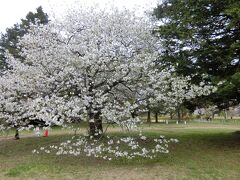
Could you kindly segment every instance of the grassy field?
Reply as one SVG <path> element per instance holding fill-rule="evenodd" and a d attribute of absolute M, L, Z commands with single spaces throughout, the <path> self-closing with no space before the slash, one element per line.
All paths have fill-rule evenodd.
<path fill-rule="evenodd" d="M 7 137 L 4 133 L 0 138 L 0 179 L 42 179 L 108 179 L 200 179 L 240 179 L 240 122 L 227 121 L 223 124 L 222 121 L 215 121 L 210 123 L 208 122 L 203 123 L 197 122 L 188 123 L 187 125 L 181 124 L 158 124 L 144 125 L 144 135 L 153 138 L 162 135 L 179 139 L 180 143 L 170 145 L 170 154 L 160 154 L 157 158 L 152 160 L 146 159 L 140 159 L 128 160 L 124 159 L 111 161 L 80 156 L 76 157 L 70 156 L 58 156 L 51 154 L 36 155 L 31 153 L 33 149 L 50 144 L 55 144 L 67 139 L 72 136 L 73 132 L 66 130 L 63 131 L 58 128 L 51 130 L 48 138 L 29 137 L 33 133 L 24 133 L 25 138 L 18 140 L 13 140 L 11 137 L 14 132 L 10 132 Z M 125 136 L 126 134 L 121 132 L 119 128 L 111 127 L 108 132 L 112 136 Z"/>

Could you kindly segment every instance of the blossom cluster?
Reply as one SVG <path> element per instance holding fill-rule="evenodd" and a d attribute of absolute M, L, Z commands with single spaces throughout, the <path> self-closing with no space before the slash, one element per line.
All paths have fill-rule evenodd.
<path fill-rule="evenodd" d="M 178 140 L 172 138 L 168 139 L 163 136 L 158 137 L 160 138 L 151 139 L 141 135 L 141 136 L 137 137 L 133 137 L 111 138 L 108 135 L 105 139 L 98 141 L 99 140 L 90 139 L 84 136 L 74 137 L 70 140 L 63 142 L 58 145 L 52 145 L 44 147 L 39 148 L 38 150 L 34 149 L 32 152 L 36 154 L 43 153 L 53 153 L 57 155 L 69 155 L 78 156 L 80 155 L 90 157 L 100 158 L 108 160 L 116 159 L 120 158 L 133 159 L 139 157 L 147 158 L 151 159 L 155 158 L 158 154 L 163 153 L 169 153 L 169 143 L 177 143 Z"/>

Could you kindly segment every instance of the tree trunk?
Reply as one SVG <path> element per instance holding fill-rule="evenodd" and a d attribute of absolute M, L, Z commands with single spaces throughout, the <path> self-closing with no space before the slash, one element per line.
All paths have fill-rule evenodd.
<path fill-rule="evenodd" d="M 89 135 L 95 138 L 97 138 L 101 136 L 103 132 L 102 120 L 100 116 L 101 114 L 101 112 L 98 112 L 94 114 L 92 113 L 89 114 Z"/>
<path fill-rule="evenodd" d="M 177 109 L 178 121 L 181 121 L 181 112 L 180 108 Z"/>
<path fill-rule="evenodd" d="M 182 113 L 180 109 L 181 116 L 181 120 L 184 120 L 184 112 L 182 110 Z"/>
<path fill-rule="evenodd" d="M 158 123 L 158 113 L 156 111 L 155 116 L 155 122 Z"/>
<path fill-rule="evenodd" d="M 150 110 L 148 110 L 147 121 L 149 123 L 151 123 L 151 114 Z"/>
<path fill-rule="evenodd" d="M 94 118 L 94 114 L 90 112 L 88 116 L 90 117 L 88 117 L 89 119 L 89 136 L 93 136 L 94 138 L 95 134 L 95 125 Z"/>
<path fill-rule="evenodd" d="M 131 111 L 131 115 L 133 119 L 134 118 L 137 116 L 137 113 L 135 109 L 132 113 Z"/>
<path fill-rule="evenodd" d="M 94 116 L 95 127 L 95 131 L 97 135 L 96 136 L 96 137 L 100 137 L 102 135 L 103 131 L 102 120 L 100 116 L 101 114 L 101 112 L 97 112 Z"/>
<path fill-rule="evenodd" d="M 224 117 L 225 121 L 227 118 L 227 111 L 228 110 L 224 109 Z"/>
<path fill-rule="evenodd" d="M 17 130 L 16 128 L 15 134 L 15 138 L 16 140 L 20 139 L 19 134 L 18 128 Z"/>
<path fill-rule="evenodd" d="M 215 113 L 212 113 L 212 120 L 214 120 Z"/>
<path fill-rule="evenodd" d="M 174 113 L 170 112 L 170 117 L 171 121 L 173 118 L 173 114 Z"/>

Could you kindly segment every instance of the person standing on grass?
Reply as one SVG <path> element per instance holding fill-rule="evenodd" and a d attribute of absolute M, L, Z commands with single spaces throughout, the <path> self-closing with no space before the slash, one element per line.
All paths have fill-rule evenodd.
<path fill-rule="evenodd" d="M 19 132 L 17 128 L 16 127 L 15 135 L 15 139 L 18 140 L 20 139 Z"/>

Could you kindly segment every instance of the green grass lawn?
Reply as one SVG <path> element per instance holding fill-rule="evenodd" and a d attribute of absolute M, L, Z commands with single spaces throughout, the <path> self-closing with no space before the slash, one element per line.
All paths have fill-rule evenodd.
<path fill-rule="evenodd" d="M 58 156 L 51 154 L 42 154 L 38 155 L 30 153 L 33 149 L 52 144 L 56 144 L 71 137 L 73 132 L 66 130 L 62 131 L 59 127 L 50 131 L 50 135 L 48 138 L 26 137 L 19 140 L 14 140 L 10 138 L 13 134 L 11 131 L 8 136 L 4 135 L 0 136 L 0 179 L 70 179 L 240 179 L 240 125 L 238 122 L 226 123 L 216 122 L 204 123 L 193 122 L 186 125 L 182 124 L 159 124 L 143 125 L 144 135 L 153 138 L 162 135 L 173 138 L 177 138 L 181 141 L 176 144 L 170 144 L 170 154 L 161 154 L 154 159 L 142 159 L 138 158 L 133 160 L 122 159 L 111 161 L 81 156 L 76 157 L 68 155 L 66 156 Z M 108 132 L 112 136 L 126 136 L 127 134 L 122 132 L 118 127 L 111 127 Z M 24 133 L 25 136 L 31 136 L 31 133 Z"/>

